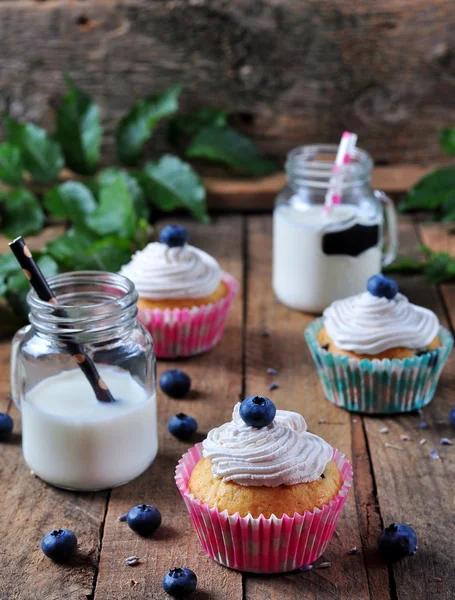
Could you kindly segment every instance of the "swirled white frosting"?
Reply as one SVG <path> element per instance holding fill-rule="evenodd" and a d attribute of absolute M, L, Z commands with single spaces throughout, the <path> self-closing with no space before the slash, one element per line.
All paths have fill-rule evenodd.
<path fill-rule="evenodd" d="M 430 310 L 410 303 L 406 297 L 399 293 L 393 299 L 389 300 L 384 297 L 377 297 L 368 292 L 333 302 L 323 313 L 325 327 L 327 332 L 338 348 L 355 352 L 359 354 L 378 354 L 390 348 L 403 347 L 414 349 L 425 348 L 437 335 L 440 327 L 439 322 L 435 314 Z"/>
<path fill-rule="evenodd" d="M 121 268 L 120 273 L 133 281 L 140 296 L 150 299 L 187 298 L 199 298 L 207 296 L 214 292 L 221 280 L 221 268 L 217 261 L 207 253 L 190 245 L 186 244 L 182 247 L 169 248 L 166 244 L 156 242 L 148 244 L 142 251 L 136 252 L 129 263 Z"/>
<path fill-rule="evenodd" d="M 306 422 L 301 415 L 289 411 L 277 410 L 274 421 L 266 427 L 256 428 L 246 425 L 239 415 L 240 402 L 234 408 L 232 421 L 210 431 L 203 443 L 203 456 L 211 460 L 214 477 L 221 478 L 225 481 L 231 481 L 246 486 L 264 486 L 273 487 L 314 481 L 321 476 L 332 457 L 333 451 L 330 445 L 321 438 L 308 432 Z"/>

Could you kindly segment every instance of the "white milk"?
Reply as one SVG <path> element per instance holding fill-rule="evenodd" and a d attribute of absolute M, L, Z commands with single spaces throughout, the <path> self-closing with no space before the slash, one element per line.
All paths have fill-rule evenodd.
<path fill-rule="evenodd" d="M 117 400 L 114 404 L 98 402 L 81 369 L 67 371 L 44 380 L 29 391 L 22 402 L 23 450 L 25 460 L 31 469 L 44 480 L 56 486 L 78 490 L 97 490 L 120 485 L 133 479 L 145 471 L 155 458 L 158 446 L 156 406 L 156 395 L 151 396 L 125 371 L 114 367 L 100 366 L 99 372 Z"/>
<path fill-rule="evenodd" d="M 368 278 L 381 271 L 382 249 L 381 251 L 382 221 L 361 221 L 355 207 L 351 205 L 333 206 L 329 214 L 325 215 L 322 210 L 322 206 L 313 206 L 300 210 L 287 205 L 277 206 L 274 213 L 273 250 L 273 286 L 274 292 L 279 301 L 291 308 L 309 312 L 319 313 L 335 300 L 365 291 Z M 379 226 L 379 241 L 376 246 L 368 248 L 357 256 L 350 256 L 346 254 L 327 254 L 323 252 L 323 238 L 329 232 L 350 230 L 354 225 Z"/>

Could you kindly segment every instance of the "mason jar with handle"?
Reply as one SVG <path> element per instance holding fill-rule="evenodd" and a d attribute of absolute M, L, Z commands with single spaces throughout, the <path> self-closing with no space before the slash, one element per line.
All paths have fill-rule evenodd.
<path fill-rule="evenodd" d="M 320 313 L 335 300 L 365 291 L 368 279 L 394 260 L 398 247 L 396 213 L 393 203 L 387 195 L 370 187 L 373 162 L 368 153 L 356 147 L 352 154 L 350 163 L 344 166 L 344 177 L 341 190 L 342 203 L 331 207 L 327 212 L 324 208 L 325 198 L 331 182 L 332 170 L 337 150 L 337 145 L 310 145 L 294 149 L 288 155 L 286 167 L 288 181 L 286 186 L 278 193 L 273 218 L 273 290 L 278 300 L 290 308 L 311 313 Z"/>
<path fill-rule="evenodd" d="M 30 324 L 17 332 L 12 342 L 11 381 L 12 398 L 21 411 L 23 456 L 29 467 L 38 477 L 55 486 L 73 490 L 92 491 L 121 485 L 140 475 L 154 460 L 158 447 L 155 377 L 156 364 L 152 338 L 137 320 L 137 293 L 132 282 L 121 275 L 94 271 L 61 274 L 50 278 L 49 283 L 59 302 L 54 304 L 39 299 L 35 291 L 29 293 L 27 299 L 30 309 Z M 69 350 L 68 343 L 82 344 L 86 354 L 93 360 L 100 375 L 114 397 L 114 402 L 100 402 L 84 374 Z"/>

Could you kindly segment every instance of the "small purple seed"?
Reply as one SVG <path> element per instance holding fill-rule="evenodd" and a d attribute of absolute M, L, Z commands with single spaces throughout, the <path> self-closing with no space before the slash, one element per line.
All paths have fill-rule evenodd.
<path fill-rule="evenodd" d="M 441 438 L 440 440 L 440 444 L 443 445 L 453 445 L 453 443 L 450 439 L 446 438 Z"/>

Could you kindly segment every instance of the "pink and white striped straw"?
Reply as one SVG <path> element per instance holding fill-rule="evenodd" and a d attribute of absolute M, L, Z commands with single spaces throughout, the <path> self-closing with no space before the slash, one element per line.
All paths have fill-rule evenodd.
<path fill-rule="evenodd" d="M 334 163 L 327 193 L 325 197 L 325 202 L 322 210 L 327 214 L 332 206 L 340 204 L 342 200 L 341 192 L 345 171 L 342 167 L 350 163 L 351 161 L 353 152 L 356 145 L 358 136 L 356 134 L 349 132 L 344 132 L 338 147 L 336 158 Z"/>

